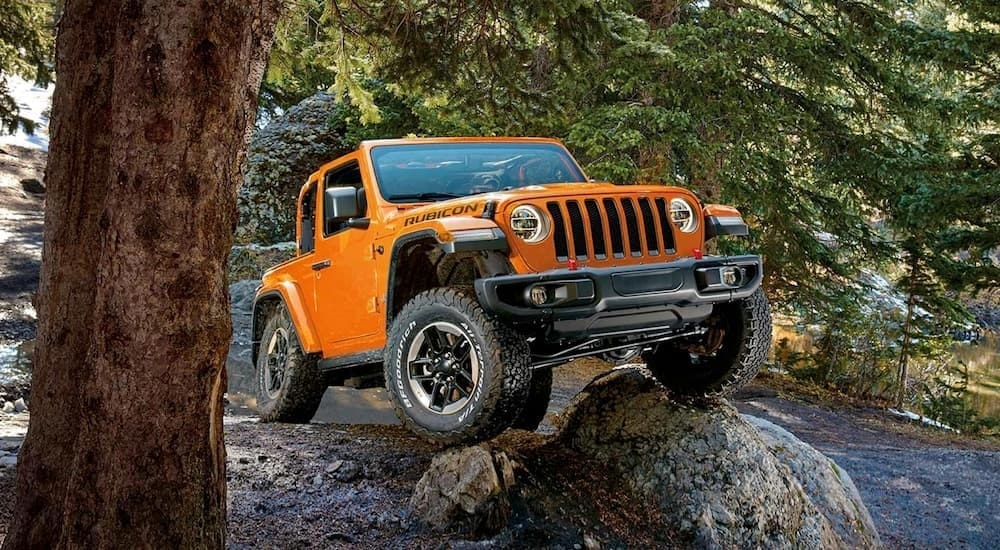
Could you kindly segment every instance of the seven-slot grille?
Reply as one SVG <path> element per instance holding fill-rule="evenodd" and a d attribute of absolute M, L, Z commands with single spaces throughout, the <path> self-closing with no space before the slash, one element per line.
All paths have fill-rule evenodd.
<path fill-rule="evenodd" d="M 546 208 L 552 219 L 553 239 L 557 261 L 566 261 L 571 257 L 580 260 L 590 259 L 599 261 L 617 258 L 652 256 L 674 253 L 675 249 L 674 239 L 669 214 L 669 197 L 636 197 L 572 199 L 546 202 Z"/>

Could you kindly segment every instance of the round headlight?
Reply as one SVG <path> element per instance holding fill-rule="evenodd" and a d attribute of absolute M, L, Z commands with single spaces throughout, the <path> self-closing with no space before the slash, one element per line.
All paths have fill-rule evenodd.
<path fill-rule="evenodd" d="M 549 222 L 547 217 L 536 207 L 529 205 L 523 205 L 515 208 L 512 212 L 510 218 L 510 225 L 513 233 L 527 243 L 536 243 L 545 239 L 549 233 Z"/>
<path fill-rule="evenodd" d="M 694 207 L 688 202 L 681 198 L 673 198 L 670 202 L 670 214 L 671 220 L 678 228 L 682 233 L 690 233 L 694 231 L 698 228 L 698 220 L 696 216 Z"/>

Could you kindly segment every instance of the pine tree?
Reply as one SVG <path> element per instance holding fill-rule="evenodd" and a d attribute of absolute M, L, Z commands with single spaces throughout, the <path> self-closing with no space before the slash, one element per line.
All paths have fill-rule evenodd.
<path fill-rule="evenodd" d="M 53 34 L 52 6 L 49 2 L 36 0 L 0 0 L 0 53 L 0 132 L 12 133 L 20 127 L 30 133 L 34 128 L 33 122 L 19 115 L 19 107 L 10 95 L 8 76 L 13 74 L 46 86 L 52 78 L 50 65 L 52 56 Z"/>
<path fill-rule="evenodd" d="M 721 252 L 760 251 L 766 259 L 766 287 L 779 308 L 824 320 L 843 315 L 843 300 L 864 300 L 866 292 L 854 289 L 861 267 L 898 269 L 906 274 L 898 283 L 913 294 L 902 354 L 924 353 L 915 343 L 947 328 L 926 326 L 911 312 L 923 309 L 942 319 L 959 314 L 949 296 L 998 283 L 998 268 L 990 253 L 998 243 L 997 214 L 999 153 L 996 57 L 999 9 L 984 0 L 955 5 L 941 0 L 805 0 L 621 1 L 547 0 L 543 2 L 493 1 L 418 3 L 395 1 L 332 3 L 324 18 L 336 43 L 316 47 L 329 52 L 339 89 L 351 96 L 347 83 L 372 76 L 416 107 L 421 130 L 436 134 L 540 134 L 562 137 L 584 162 L 590 176 L 622 183 L 645 182 L 683 185 L 695 189 L 706 202 L 736 203 L 752 225 L 752 240 L 721 243 Z"/>

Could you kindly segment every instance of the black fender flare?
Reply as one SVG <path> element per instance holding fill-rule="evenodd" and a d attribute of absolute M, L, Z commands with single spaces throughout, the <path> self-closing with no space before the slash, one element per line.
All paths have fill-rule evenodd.
<path fill-rule="evenodd" d="M 441 241 L 438 232 L 430 228 L 418 230 L 402 236 L 395 240 L 390 255 L 385 304 L 386 312 L 386 327 L 391 326 L 395 304 L 394 290 L 396 286 L 397 268 L 403 252 L 407 246 L 415 242 L 423 240 L 434 243 L 446 254 L 474 251 L 508 250 L 508 245 L 505 234 L 500 228 L 496 227 L 490 229 L 490 236 L 483 236 L 472 239 L 456 239 L 448 241 Z"/>

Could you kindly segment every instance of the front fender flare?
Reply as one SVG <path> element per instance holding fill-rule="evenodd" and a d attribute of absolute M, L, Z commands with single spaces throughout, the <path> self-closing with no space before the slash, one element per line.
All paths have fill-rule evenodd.
<path fill-rule="evenodd" d="M 262 317 L 263 309 L 266 304 L 276 301 L 283 303 L 295 327 L 300 345 L 304 353 L 316 353 L 322 350 L 318 334 L 301 296 L 301 291 L 298 285 L 291 281 L 282 281 L 269 288 L 258 291 L 254 301 L 251 330 L 253 335 L 252 348 L 252 357 L 255 365 L 257 358 L 260 341 L 260 337 L 265 321 Z"/>
<path fill-rule="evenodd" d="M 505 234 L 495 221 L 479 217 L 450 217 L 426 221 L 415 233 L 426 235 L 429 230 L 436 240 L 438 245 L 444 252 L 449 253 L 478 250 L 508 250 L 508 245 Z"/>

